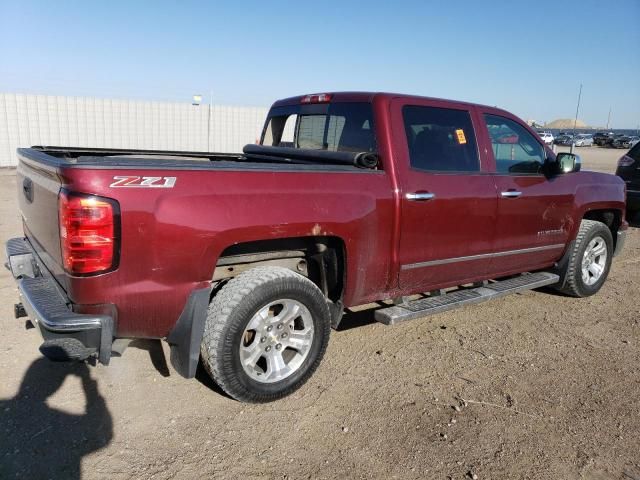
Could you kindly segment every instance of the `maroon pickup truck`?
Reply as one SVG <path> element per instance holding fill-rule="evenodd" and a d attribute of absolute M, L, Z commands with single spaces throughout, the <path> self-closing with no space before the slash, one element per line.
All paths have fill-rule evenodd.
<path fill-rule="evenodd" d="M 324 355 L 331 327 L 337 328 L 345 308 L 379 301 L 375 318 L 387 325 L 518 291 L 551 285 L 571 296 L 582 297 L 597 293 L 607 277 L 613 256 L 622 248 L 626 229 L 624 181 L 612 175 L 581 171 L 579 156 L 566 153 L 554 154 L 524 122 L 504 110 L 475 104 L 386 93 L 331 93 L 294 97 L 276 102 L 269 112 L 259 144 L 246 146 L 243 154 L 36 147 L 18 150 L 18 195 L 25 236 L 7 242 L 7 263 L 18 283 L 22 302 L 15 305 L 16 317 L 28 316 L 45 338 L 40 350 L 51 359 L 96 359 L 107 365 L 119 339 L 140 337 L 164 339 L 170 344 L 172 364 L 182 376 L 193 377 L 200 360 L 217 385 L 237 400 L 259 402 L 270 401 L 291 393 L 309 379 Z"/>

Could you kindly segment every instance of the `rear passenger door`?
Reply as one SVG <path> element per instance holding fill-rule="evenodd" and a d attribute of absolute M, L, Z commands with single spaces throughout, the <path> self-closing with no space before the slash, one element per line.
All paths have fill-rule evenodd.
<path fill-rule="evenodd" d="M 475 113 L 472 107 L 435 100 L 416 101 L 399 98 L 392 102 L 392 117 L 396 155 L 395 164 L 401 192 L 401 215 L 399 255 L 401 288 L 415 292 L 462 284 L 486 275 L 493 245 L 497 196 L 492 176 L 481 162 L 475 132 Z"/>
<path fill-rule="evenodd" d="M 548 267 L 561 257 L 574 222 L 572 215 L 575 183 L 571 178 L 571 174 L 546 177 L 543 167 L 547 153 L 544 146 L 520 121 L 504 112 L 487 109 L 480 112 L 484 122 L 481 141 L 486 140 L 485 148 L 495 163 L 494 175 L 498 197 L 498 201 L 494 258 L 490 266 L 490 275 L 493 277 Z"/>

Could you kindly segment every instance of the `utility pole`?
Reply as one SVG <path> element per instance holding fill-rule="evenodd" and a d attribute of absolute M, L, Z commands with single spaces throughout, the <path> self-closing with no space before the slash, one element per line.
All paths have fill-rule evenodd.
<path fill-rule="evenodd" d="M 575 140 L 575 133 L 580 104 L 581 98 L 582 86 L 584 85 L 580 84 L 580 86 L 577 105 L 574 123 L 573 132 L 573 137 L 571 143 L 570 149 L 570 153 L 573 153 L 573 151 Z"/>
<path fill-rule="evenodd" d="M 213 95 L 213 90 L 210 90 L 209 103 L 208 117 L 207 126 L 207 151 L 210 152 L 211 150 L 211 142 L 210 144 L 211 136 L 211 129 L 212 117 Z"/>
<path fill-rule="evenodd" d="M 611 113 L 611 107 L 610 105 L 609 114 L 608 112 L 608 117 L 606 126 L 606 130 L 609 130 L 610 121 Z"/>

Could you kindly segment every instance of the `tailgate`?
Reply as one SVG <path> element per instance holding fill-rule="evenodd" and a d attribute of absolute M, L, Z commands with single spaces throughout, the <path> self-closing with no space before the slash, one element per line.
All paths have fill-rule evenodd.
<path fill-rule="evenodd" d="M 61 184 L 56 167 L 19 155 L 17 174 L 18 203 L 25 235 L 48 270 L 56 276 L 63 273 L 61 266 L 61 250 L 58 219 L 58 196 Z"/>

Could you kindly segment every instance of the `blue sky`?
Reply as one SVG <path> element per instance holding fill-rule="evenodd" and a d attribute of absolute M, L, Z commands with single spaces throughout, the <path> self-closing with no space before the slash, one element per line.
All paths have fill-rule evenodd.
<path fill-rule="evenodd" d="M 131 1 L 54 1 L 0 0 L 0 92 L 15 92 L 188 101 L 193 93 L 213 94 L 215 103 L 239 105 L 270 105 L 275 99 L 296 94 L 337 90 L 363 90 L 390 91 L 465 100 L 503 107 L 526 119 L 544 121 L 574 116 L 579 84 L 584 83 L 580 117 L 593 126 L 604 126 L 611 106 L 613 128 L 636 128 L 640 123 L 640 0 L 592 1 L 389 1 L 259 2 Z"/>

